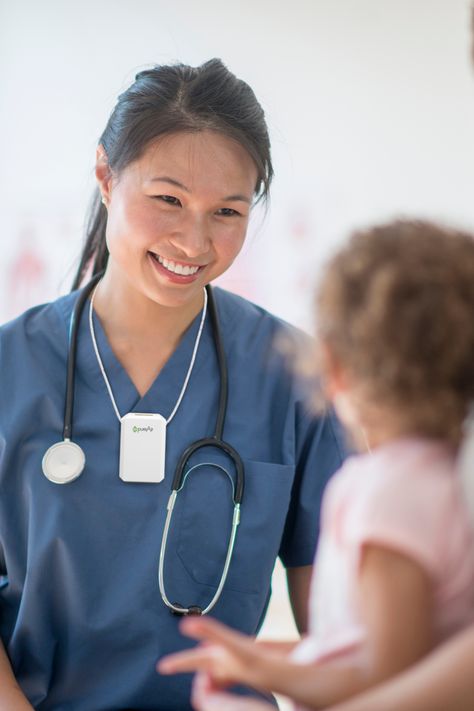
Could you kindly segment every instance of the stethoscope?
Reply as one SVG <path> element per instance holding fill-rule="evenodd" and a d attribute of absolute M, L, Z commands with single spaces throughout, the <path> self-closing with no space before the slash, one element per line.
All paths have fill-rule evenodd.
<path fill-rule="evenodd" d="M 215 430 L 212 436 L 200 439 L 189 445 L 180 457 L 174 474 L 160 549 L 158 579 L 161 597 L 166 606 L 174 613 L 180 615 L 196 615 L 207 614 L 215 605 L 220 597 L 228 572 L 234 548 L 237 530 L 240 520 L 240 510 L 244 488 L 244 465 L 238 452 L 228 443 L 223 440 L 223 433 L 227 408 L 228 390 L 228 372 L 216 305 L 211 287 L 207 285 L 208 306 L 217 358 L 220 378 L 220 388 Z M 208 605 L 203 608 L 196 605 L 187 607 L 179 604 L 170 602 L 165 590 L 163 573 L 167 542 L 173 511 L 178 493 L 182 490 L 189 474 L 202 466 L 214 467 L 227 475 L 231 483 L 234 508 L 231 530 L 224 565 L 219 583 L 215 593 Z M 42 460 L 43 473 L 52 483 L 65 484 L 73 481 L 81 475 L 85 466 L 85 455 L 81 447 L 72 440 L 72 432 L 77 346 L 80 321 L 87 299 L 104 274 L 100 273 L 94 276 L 81 292 L 75 304 L 71 321 L 67 366 L 65 405 L 63 429 L 63 440 L 49 447 Z M 196 464 L 187 470 L 187 466 L 193 454 L 205 448 L 217 448 L 232 460 L 235 470 L 235 482 L 223 465 L 207 462 Z"/>

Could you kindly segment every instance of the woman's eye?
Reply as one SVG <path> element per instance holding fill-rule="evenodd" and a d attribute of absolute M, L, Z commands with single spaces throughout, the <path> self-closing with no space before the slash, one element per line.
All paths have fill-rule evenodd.
<path fill-rule="evenodd" d="M 152 197 L 156 198 L 154 199 L 160 200 L 168 204 L 172 205 L 181 206 L 179 199 L 173 196 L 167 195 L 157 195 Z"/>
<path fill-rule="evenodd" d="M 217 214 L 224 216 L 237 216 L 241 214 L 237 211 L 231 208 L 222 208 L 217 211 Z"/>

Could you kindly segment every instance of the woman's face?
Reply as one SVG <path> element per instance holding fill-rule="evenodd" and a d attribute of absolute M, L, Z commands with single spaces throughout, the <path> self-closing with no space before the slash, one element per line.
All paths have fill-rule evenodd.
<path fill-rule="evenodd" d="M 195 133 L 181 133 L 165 136 L 151 145 L 140 159 L 130 164 L 117 175 L 111 174 L 104 151 L 99 150 L 96 172 L 102 194 L 108 210 L 107 243 L 110 254 L 107 272 L 111 271 L 114 279 L 125 280 L 128 288 L 133 287 L 155 302 L 167 306 L 178 306 L 202 299 L 202 288 L 225 271 L 234 261 L 244 242 L 257 176 L 257 169 L 250 156 L 240 144 L 218 133 L 207 130 Z"/>

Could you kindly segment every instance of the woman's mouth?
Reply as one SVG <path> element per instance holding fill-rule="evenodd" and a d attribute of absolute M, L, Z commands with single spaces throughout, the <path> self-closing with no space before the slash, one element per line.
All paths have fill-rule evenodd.
<path fill-rule="evenodd" d="M 165 272 L 172 276 L 177 277 L 181 281 L 191 281 L 205 266 L 200 266 L 184 264 L 170 259 L 165 258 L 160 255 L 150 251 L 148 253 L 156 266 L 157 266 L 161 273 Z"/>

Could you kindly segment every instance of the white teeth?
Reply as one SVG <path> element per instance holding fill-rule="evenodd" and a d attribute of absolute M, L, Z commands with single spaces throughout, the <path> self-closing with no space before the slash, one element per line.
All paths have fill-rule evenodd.
<path fill-rule="evenodd" d="M 186 265 L 176 264 L 171 260 L 166 259 L 159 255 L 157 255 L 158 261 L 168 270 L 173 273 L 186 276 L 195 274 L 199 269 L 199 267 L 190 266 Z"/>

